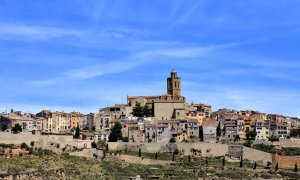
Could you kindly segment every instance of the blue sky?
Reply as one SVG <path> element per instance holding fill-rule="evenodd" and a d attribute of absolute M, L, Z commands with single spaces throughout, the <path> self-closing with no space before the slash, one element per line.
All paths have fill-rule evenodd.
<path fill-rule="evenodd" d="M 172 69 L 176 69 L 182 80 L 182 94 L 187 97 L 187 102 L 204 103 L 212 105 L 214 110 L 221 108 L 250 109 L 293 116 L 300 116 L 300 60 L 300 0 L 275 0 L 271 1 L 253 0 L 246 1 L 242 0 L 158 0 L 154 1 L 128 0 L 43 0 L 0 0 L 0 60 L 1 64 L 0 79 L 0 112 L 4 111 L 6 107 L 24 111 L 37 112 L 42 109 L 62 110 L 67 111 L 97 112 L 99 108 L 117 103 L 126 103 L 126 95 L 158 95 L 166 93 L 166 79 Z"/>

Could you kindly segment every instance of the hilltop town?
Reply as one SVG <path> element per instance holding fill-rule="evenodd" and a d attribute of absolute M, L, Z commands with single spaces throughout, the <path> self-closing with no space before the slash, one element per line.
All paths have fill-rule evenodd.
<path fill-rule="evenodd" d="M 197 142 L 201 141 L 208 142 L 231 141 L 244 140 L 251 138 L 255 140 L 267 141 L 271 139 L 285 139 L 297 136 L 297 129 L 300 125 L 300 119 L 296 117 L 289 117 L 281 115 L 262 113 L 250 110 L 244 111 L 225 109 L 220 109 L 213 113 L 211 105 L 193 103 L 188 104 L 185 97 L 181 95 L 181 79 L 177 74 L 177 72 L 173 70 L 167 80 L 167 93 L 159 96 L 127 96 L 127 103 L 101 108 L 98 113 L 83 114 L 79 112 L 53 112 L 50 110 L 43 110 L 37 114 L 33 114 L 24 112 L 11 110 L 11 113 L 0 113 L 0 125 L 2 131 L 9 131 L 18 124 L 21 126 L 20 132 L 28 132 L 50 134 L 67 134 L 74 133 L 78 126 L 82 132 L 86 131 L 93 132 L 102 140 L 107 141 L 111 130 L 117 122 L 121 124 L 122 128 L 122 136 L 126 141 L 133 142 L 169 142 L 171 139 L 177 142 Z"/>
<path fill-rule="evenodd" d="M 175 156 L 201 158 L 206 157 L 224 157 L 224 164 L 226 160 L 234 162 L 244 161 L 262 166 L 279 168 L 293 168 L 300 163 L 300 159 L 293 156 L 300 155 L 299 147 L 300 143 L 300 119 L 296 117 L 290 117 L 274 114 L 268 114 L 250 110 L 238 111 L 240 110 L 220 109 L 213 113 L 211 105 L 193 103 L 189 104 L 181 93 L 181 87 L 184 83 L 174 69 L 167 79 L 167 90 L 165 94 L 154 96 L 127 96 L 126 104 L 118 104 L 102 108 L 97 113 L 83 114 L 79 112 L 54 112 L 50 110 L 43 110 L 36 114 L 12 110 L 0 114 L 0 143 L 4 144 L 0 150 L 3 157 L 8 157 L 38 153 L 37 148 L 46 149 L 58 154 L 67 152 L 76 156 L 95 158 L 103 157 L 101 159 L 114 162 L 143 163 L 143 159 L 136 159 L 132 157 L 115 157 L 111 155 L 115 154 L 132 152 L 126 155 L 134 155 L 134 152 L 139 152 L 139 158 L 142 152 L 149 155 L 157 153 L 166 153 L 166 157 L 173 154 L 173 161 L 175 161 Z M 168 162 L 152 162 L 162 164 Z M 29 144 L 33 147 L 30 150 Z"/>

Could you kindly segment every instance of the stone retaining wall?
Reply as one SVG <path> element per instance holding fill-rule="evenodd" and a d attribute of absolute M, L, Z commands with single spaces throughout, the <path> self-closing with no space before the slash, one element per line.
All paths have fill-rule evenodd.
<path fill-rule="evenodd" d="M 288 156 L 273 155 L 272 157 L 273 165 L 276 165 L 278 161 L 278 167 L 281 168 L 294 168 L 296 163 L 297 163 L 298 167 L 300 167 L 300 157 Z"/>

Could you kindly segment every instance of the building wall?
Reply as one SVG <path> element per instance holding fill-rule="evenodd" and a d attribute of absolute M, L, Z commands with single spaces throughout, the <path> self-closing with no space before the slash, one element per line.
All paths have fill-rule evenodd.
<path fill-rule="evenodd" d="M 246 160 L 251 160 L 249 161 L 254 162 L 256 161 L 258 165 L 259 164 L 266 165 L 269 163 L 267 162 L 272 163 L 272 154 L 261 151 L 247 147 L 243 147 L 243 159 Z"/>
<path fill-rule="evenodd" d="M 154 143 L 135 143 L 113 142 L 108 142 L 110 151 L 111 150 L 118 150 L 127 148 L 128 150 L 137 151 L 141 148 L 142 152 L 146 152 L 153 153 L 158 152 L 162 153 L 164 152 L 169 153 L 176 150 L 176 149 L 181 153 L 185 155 L 191 155 L 193 154 L 193 150 L 196 150 L 201 151 L 201 155 L 204 156 L 214 157 L 215 156 L 224 156 L 228 151 L 228 145 L 224 144 L 220 144 L 200 143 L 155 143 L 155 145 L 152 144 Z"/>
<path fill-rule="evenodd" d="M 154 103 L 154 116 L 156 119 L 163 120 L 169 120 L 173 117 L 174 109 L 177 108 L 185 108 L 185 103 L 176 103 L 171 102 L 169 103 Z"/>
<path fill-rule="evenodd" d="M 272 161 L 273 165 L 276 165 L 278 161 L 278 167 L 281 168 L 294 168 L 296 163 L 297 163 L 298 167 L 300 164 L 300 159 L 299 157 L 291 156 L 287 156 L 273 155 L 272 157 Z"/>
<path fill-rule="evenodd" d="M 46 147 L 51 145 L 51 143 L 59 143 L 60 145 L 60 147 L 65 147 L 67 144 L 72 146 L 76 146 L 77 139 L 73 139 L 73 136 L 61 135 L 42 135 L 22 134 L 17 134 L 5 133 L 1 133 L 0 136 L 0 143 L 7 144 L 20 144 L 24 142 L 25 143 L 30 146 L 30 142 L 33 141 L 34 141 L 36 146 Z"/>

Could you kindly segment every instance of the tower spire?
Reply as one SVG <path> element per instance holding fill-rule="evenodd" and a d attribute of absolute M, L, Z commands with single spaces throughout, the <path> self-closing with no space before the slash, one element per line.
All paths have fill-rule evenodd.
<path fill-rule="evenodd" d="M 177 76 L 177 72 L 173 69 L 170 74 L 170 76 L 167 80 L 167 94 L 174 96 L 181 96 L 181 78 Z"/>

